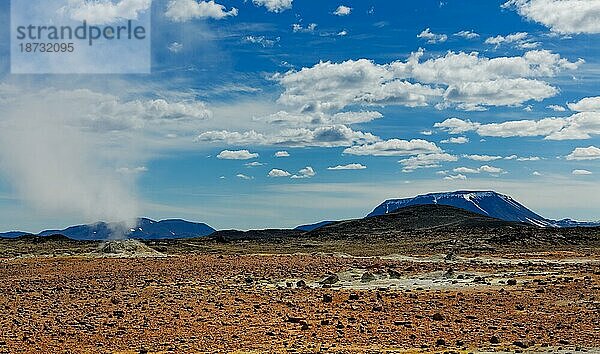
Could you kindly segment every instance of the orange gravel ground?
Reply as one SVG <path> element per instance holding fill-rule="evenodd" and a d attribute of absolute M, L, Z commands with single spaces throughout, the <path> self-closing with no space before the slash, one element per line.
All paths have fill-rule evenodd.
<path fill-rule="evenodd" d="M 447 269 L 444 263 L 344 258 L 329 256 L 229 256 L 196 255 L 149 259 L 39 258 L 0 260 L 0 353 L 220 352 L 243 351 L 270 352 L 363 352 L 398 351 L 412 348 L 427 352 L 487 348 L 516 350 L 523 346 L 600 347 L 600 263 L 538 265 L 527 263 L 512 265 L 487 265 L 467 262 L 453 265 L 454 270 L 491 272 L 498 271 L 547 271 L 552 273 L 527 280 L 518 279 L 517 285 L 487 286 L 465 289 L 428 290 L 424 289 L 400 290 L 381 289 L 363 290 L 296 287 L 296 279 L 302 279 L 309 283 L 321 279 L 328 274 L 359 267 L 378 271 L 389 269 L 408 275 Z M 286 279 L 295 279 L 292 288 L 265 286 Z M 324 295 L 332 295 L 332 302 L 324 301 Z"/>

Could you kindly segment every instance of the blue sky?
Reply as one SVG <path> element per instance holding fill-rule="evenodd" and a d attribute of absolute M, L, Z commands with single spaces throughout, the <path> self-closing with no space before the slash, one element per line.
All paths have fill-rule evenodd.
<path fill-rule="evenodd" d="M 152 74 L 143 75 L 10 75 L 9 1 L 0 3 L 1 34 L 0 87 L 0 230 L 37 230 L 93 221 L 144 216 L 159 219 L 176 217 L 205 222 L 216 228 L 290 227 L 319 220 L 363 217 L 384 199 L 430 192 L 464 189 L 487 189 L 509 194 L 546 217 L 600 220 L 600 91 L 600 46 L 599 1 L 552 0 L 474 1 L 400 1 L 218 0 L 214 3 L 192 0 L 155 1 L 146 9 L 146 0 L 114 0 L 111 5 L 127 4 L 152 13 Z M 83 0 L 69 3 L 85 10 L 88 4 Z"/>

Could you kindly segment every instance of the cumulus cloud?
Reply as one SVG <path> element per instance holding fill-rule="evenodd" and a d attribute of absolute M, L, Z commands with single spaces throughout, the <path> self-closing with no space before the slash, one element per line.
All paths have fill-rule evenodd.
<path fill-rule="evenodd" d="M 270 12 L 279 13 L 292 8 L 293 0 L 253 0 L 253 3 L 257 6 L 263 6 Z"/>
<path fill-rule="evenodd" d="M 424 29 L 421 33 L 417 35 L 417 38 L 426 39 L 428 43 L 432 44 L 445 42 L 448 38 L 448 36 L 444 34 L 436 34 L 431 32 L 429 28 Z"/>
<path fill-rule="evenodd" d="M 515 44 L 518 48 L 525 49 L 531 49 L 539 47 L 540 43 L 532 41 L 529 37 L 529 34 L 526 32 L 519 32 L 511 34 L 505 36 L 499 35 L 494 37 L 490 37 L 485 40 L 486 44 L 494 45 L 496 48 L 502 45 L 511 44 Z"/>
<path fill-rule="evenodd" d="M 435 168 L 440 167 L 440 163 L 445 162 L 453 162 L 458 161 L 458 157 L 445 153 L 434 153 L 430 154 L 422 154 L 398 161 L 403 165 L 403 172 L 411 172 L 417 169 L 431 168 Z"/>
<path fill-rule="evenodd" d="M 352 10 L 352 8 L 347 6 L 341 5 L 334 11 L 334 13 L 332 14 L 339 16 L 346 16 L 351 14 Z"/>
<path fill-rule="evenodd" d="M 237 174 L 236 177 L 237 177 L 244 180 L 250 180 L 254 179 L 253 177 L 245 175 L 246 174 Z"/>
<path fill-rule="evenodd" d="M 252 162 L 250 162 L 245 164 L 246 167 L 259 167 L 264 165 L 263 163 L 256 161 Z"/>
<path fill-rule="evenodd" d="M 211 19 L 220 20 L 229 17 L 233 17 L 238 15 L 238 11 L 236 7 L 228 11 L 225 6 L 217 3 L 213 0 L 207 1 L 187 0 L 171 0 L 168 5 L 165 14 L 165 16 L 175 22 L 185 22 L 194 19 Z"/>
<path fill-rule="evenodd" d="M 357 111 L 341 112 L 333 114 L 330 114 L 322 112 L 312 112 L 308 107 L 304 107 L 305 111 L 296 113 L 297 112 L 281 111 L 272 114 L 265 117 L 257 118 L 257 120 L 265 121 L 269 123 L 291 126 L 329 125 L 341 124 L 346 125 L 361 123 L 366 123 L 384 117 L 381 113 L 374 111 Z"/>
<path fill-rule="evenodd" d="M 437 153 L 441 153 L 441 150 L 435 143 L 420 139 L 414 139 L 409 141 L 397 139 L 391 139 L 389 140 L 376 142 L 372 144 L 369 144 L 353 146 L 344 150 L 344 154 L 364 156 L 407 156 L 420 154 Z"/>
<path fill-rule="evenodd" d="M 229 150 L 225 150 L 221 152 L 217 155 L 218 160 L 219 159 L 234 160 L 246 160 L 255 158 L 259 157 L 259 153 L 251 153 L 250 151 L 246 150 L 239 150 L 233 151 Z"/>
<path fill-rule="evenodd" d="M 274 178 L 287 177 L 291 176 L 292 175 L 288 172 L 284 170 L 278 169 L 273 169 L 268 173 L 268 177 Z"/>
<path fill-rule="evenodd" d="M 509 0 L 501 6 L 504 8 L 514 8 L 523 18 L 540 23 L 557 33 L 568 34 L 591 33 L 591 34 L 600 33 L 600 0 Z"/>
<path fill-rule="evenodd" d="M 274 156 L 278 158 L 288 157 L 290 156 L 289 152 L 285 151 L 279 151 L 275 153 Z"/>
<path fill-rule="evenodd" d="M 202 133 L 197 137 L 197 141 L 216 143 L 225 143 L 231 145 L 241 144 L 262 145 L 276 145 L 292 147 L 305 147 L 309 146 L 318 147 L 337 147 L 350 146 L 356 144 L 365 144 L 381 140 L 370 133 L 364 133 L 360 131 L 355 131 L 343 125 L 334 125 L 332 126 L 323 126 L 313 129 L 303 128 L 283 129 L 277 132 L 265 133 L 260 133 L 255 131 L 237 132 L 233 132 L 225 130 L 219 131 L 209 131 Z"/>
<path fill-rule="evenodd" d="M 465 30 L 455 33 L 454 36 L 456 36 L 461 37 L 467 39 L 474 39 L 479 37 L 480 35 L 477 33 L 473 31 Z"/>
<path fill-rule="evenodd" d="M 299 170 L 297 174 L 291 176 L 290 178 L 295 179 L 303 179 L 315 177 L 316 173 L 312 167 L 308 166 L 304 168 L 300 170 Z"/>
<path fill-rule="evenodd" d="M 582 169 L 575 169 L 577 170 L 573 170 L 572 173 L 574 175 L 580 176 L 583 175 L 590 175 L 594 174 L 590 171 Z"/>
<path fill-rule="evenodd" d="M 566 160 L 593 160 L 600 159 L 600 149 L 594 146 L 590 146 L 586 148 L 581 147 L 574 149 L 570 154 L 566 156 Z"/>
<path fill-rule="evenodd" d="M 465 144 L 469 142 L 469 139 L 466 137 L 463 136 L 459 137 L 452 137 L 448 139 L 442 140 L 441 143 L 458 144 Z"/>
<path fill-rule="evenodd" d="M 71 19 L 78 21 L 86 21 L 90 24 L 108 24 L 123 20 L 136 20 L 140 14 L 149 10 L 151 4 L 151 0 L 122 0 L 115 2 L 108 0 L 91 1 L 81 0 L 69 0 L 67 6 L 61 8 L 61 12 L 68 14 Z"/>
<path fill-rule="evenodd" d="M 500 174 L 506 172 L 502 169 L 497 167 L 486 165 L 484 165 L 477 168 L 459 167 L 452 170 L 457 173 L 470 174 L 488 173 L 491 174 Z"/>
<path fill-rule="evenodd" d="M 456 174 L 458 175 L 450 175 L 443 178 L 445 180 L 453 181 L 454 180 L 467 180 L 467 177 L 465 175 L 461 174 Z"/>
<path fill-rule="evenodd" d="M 464 155 L 463 157 L 474 161 L 487 162 L 492 161 L 499 160 L 503 158 L 502 156 L 498 156 L 482 155 L 472 154 L 474 155 Z"/>
<path fill-rule="evenodd" d="M 456 118 L 450 118 L 442 122 L 437 123 L 433 126 L 453 134 L 460 134 L 471 131 L 475 132 L 481 136 L 502 137 L 526 137 L 543 136 L 545 140 L 568 140 L 589 139 L 594 135 L 600 134 L 600 112 L 580 112 L 568 117 L 555 117 L 545 118 L 538 120 L 523 120 L 484 124 Z"/>
<path fill-rule="evenodd" d="M 584 98 L 577 102 L 571 103 L 566 104 L 571 110 L 581 112 L 600 112 L 600 96 L 596 97 L 590 97 Z"/>
<path fill-rule="evenodd" d="M 563 112 L 567 110 L 562 106 L 560 105 L 548 105 L 547 108 L 557 112 Z"/>
<path fill-rule="evenodd" d="M 358 163 L 354 163 L 350 164 L 344 165 L 338 165 L 333 167 L 329 167 L 326 169 L 331 170 L 359 170 L 368 169 L 366 168 L 368 167 Z"/>
<path fill-rule="evenodd" d="M 421 61 L 424 54 L 422 50 L 412 54 L 407 61 L 397 61 L 387 64 L 377 64 L 366 59 L 350 60 L 341 63 L 323 62 L 299 71 L 291 71 L 274 77 L 284 89 L 279 99 L 282 104 L 299 107 L 308 107 L 313 111 L 339 110 L 348 106 L 399 105 L 411 107 L 425 106 L 436 102 L 439 109 L 453 106 L 468 110 L 482 110 L 489 106 L 518 106 L 529 100 L 539 101 L 557 94 L 558 90 L 539 78 L 552 77 L 565 70 L 576 70 L 584 61 L 571 62 L 547 50 L 527 51 L 523 56 L 490 58 L 480 57 L 478 53 L 459 53 L 449 52 L 444 56 Z"/>

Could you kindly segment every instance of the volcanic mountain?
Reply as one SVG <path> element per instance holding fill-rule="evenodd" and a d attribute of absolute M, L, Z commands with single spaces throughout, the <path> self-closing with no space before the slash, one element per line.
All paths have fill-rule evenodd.
<path fill-rule="evenodd" d="M 454 192 L 434 193 L 403 199 L 393 199 L 385 201 L 374 209 L 367 217 L 383 215 L 393 212 L 404 207 L 420 205 L 428 205 L 433 204 L 451 206 L 490 217 L 506 221 L 519 222 L 526 223 L 541 227 L 587 227 L 600 226 L 598 223 L 583 222 L 579 222 L 568 219 L 558 221 L 545 218 L 532 211 L 509 196 L 491 191 L 458 191 Z"/>
<path fill-rule="evenodd" d="M 168 220 L 156 221 L 145 218 L 140 218 L 136 227 L 129 230 L 123 230 L 121 236 L 136 239 L 164 239 L 187 238 L 207 236 L 215 232 L 213 228 L 203 223 L 197 223 L 180 220 Z M 118 234 L 119 225 L 115 223 L 110 223 L 100 222 L 95 224 L 80 225 L 74 226 L 61 230 L 46 230 L 39 233 L 37 236 L 63 235 L 71 239 L 78 240 L 105 240 L 114 238 L 116 231 Z M 11 233 L 0 234 L 0 237 L 11 238 L 22 236 L 27 233 L 17 232 L 9 232 Z"/>

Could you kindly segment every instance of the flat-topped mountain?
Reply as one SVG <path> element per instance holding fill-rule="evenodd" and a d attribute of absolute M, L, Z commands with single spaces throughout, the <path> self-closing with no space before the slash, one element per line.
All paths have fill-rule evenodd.
<path fill-rule="evenodd" d="M 368 216 L 369 217 L 387 214 L 404 207 L 419 205 L 443 205 L 455 207 L 479 214 L 502 220 L 526 223 L 541 227 L 587 227 L 600 226 L 600 224 L 591 222 L 579 222 L 568 219 L 558 221 L 545 218 L 534 212 L 529 209 L 509 196 L 492 191 L 458 191 L 454 192 L 432 193 L 409 198 L 387 200 L 375 208 Z"/>

